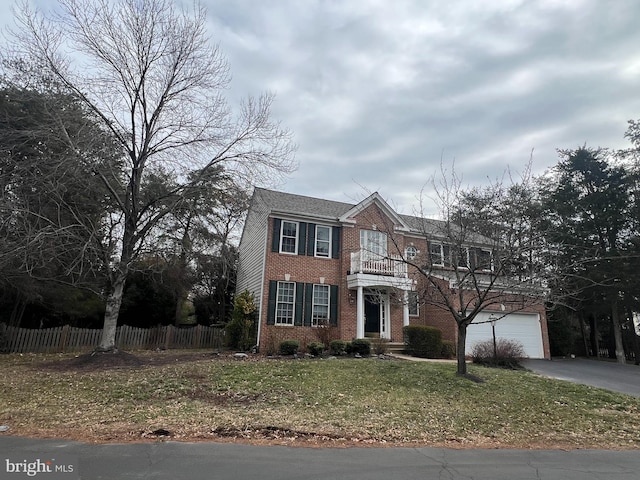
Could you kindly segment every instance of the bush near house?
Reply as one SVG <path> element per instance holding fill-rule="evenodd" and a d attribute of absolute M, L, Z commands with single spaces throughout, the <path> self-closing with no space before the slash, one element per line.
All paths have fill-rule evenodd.
<path fill-rule="evenodd" d="M 502 338 L 497 338 L 495 346 L 492 339 L 475 344 L 472 350 L 472 357 L 473 363 L 488 366 L 492 366 L 511 369 L 522 369 L 521 360 L 526 357 L 523 345 L 519 342 L 515 340 L 510 340 Z"/>
<path fill-rule="evenodd" d="M 388 340 L 384 338 L 374 338 L 371 342 L 373 353 L 377 355 L 383 355 L 387 353 L 388 353 L 388 346 L 389 340 Z"/>
<path fill-rule="evenodd" d="M 371 344 L 369 340 L 365 339 L 355 339 L 348 343 L 346 348 L 346 352 L 350 354 L 358 354 L 362 356 L 369 356 L 371 353 Z"/>
<path fill-rule="evenodd" d="M 325 349 L 325 345 L 323 343 L 319 342 L 310 342 L 307 346 L 307 350 L 309 354 L 315 356 L 321 356 Z"/>
<path fill-rule="evenodd" d="M 256 344 L 257 330 L 257 307 L 253 295 L 246 290 L 235 298 L 232 319 L 225 328 L 225 332 L 227 341 L 227 346 L 232 349 L 239 349 L 245 351 L 249 350 Z"/>
<path fill-rule="evenodd" d="M 450 341 L 446 340 L 443 340 L 442 343 L 441 357 L 445 359 L 451 359 L 455 357 L 456 355 L 456 347 L 454 343 Z"/>
<path fill-rule="evenodd" d="M 329 345 L 330 349 L 330 353 L 337 356 L 344 355 L 346 354 L 347 346 L 347 342 L 346 342 L 342 340 L 332 340 Z"/>
<path fill-rule="evenodd" d="M 442 334 L 440 330 L 434 327 L 419 325 L 410 325 L 403 327 L 405 342 L 405 350 L 410 355 L 422 358 L 439 358 L 442 353 Z"/>
<path fill-rule="evenodd" d="M 297 340 L 289 339 L 282 341 L 279 345 L 279 350 L 281 355 L 293 355 L 297 353 L 301 343 Z"/>

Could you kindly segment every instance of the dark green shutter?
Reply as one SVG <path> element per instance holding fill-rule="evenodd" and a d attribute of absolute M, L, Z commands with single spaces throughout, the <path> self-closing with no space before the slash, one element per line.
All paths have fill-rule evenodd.
<path fill-rule="evenodd" d="M 267 325 L 275 325 L 276 306 L 277 284 L 278 282 L 274 280 L 269 281 L 268 304 L 267 317 Z"/>
<path fill-rule="evenodd" d="M 272 247 L 272 252 L 279 252 L 280 244 L 281 223 L 281 219 L 275 218 L 273 220 Z"/>
<path fill-rule="evenodd" d="M 333 226 L 332 229 L 332 248 L 331 257 L 335 259 L 340 258 L 340 250 L 341 232 L 342 228 Z"/>
<path fill-rule="evenodd" d="M 330 285 L 330 325 L 337 326 L 338 322 L 338 285 Z"/>
<path fill-rule="evenodd" d="M 307 255 L 310 256 L 314 256 L 315 254 L 315 236 L 316 224 L 310 223 L 308 224 L 307 247 Z"/>
<path fill-rule="evenodd" d="M 305 304 L 304 317 L 304 326 L 312 326 L 313 302 L 313 284 L 308 282 L 305 286 L 305 299 L 304 306 Z"/>
<path fill-rule="evenodd" d="M 298 227 L 298 255 L 305 255 L 306 249 L 306 237 L 307 223 L 303 222 L 299 222 Z"/>
<path fill-rule="evenodd" d="M 295 311 L 294 326 L 302 326 L 303 322 L 304 300 L 304 283 L 296 282 L 295 293 Z"/>

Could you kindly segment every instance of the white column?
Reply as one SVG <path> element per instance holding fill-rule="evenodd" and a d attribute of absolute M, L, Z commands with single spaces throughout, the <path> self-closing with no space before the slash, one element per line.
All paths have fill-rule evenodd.
<path fill-rule="evenodd" d="M 365 323 L 364 314 L 364 295 L 362 286 L 357 286 L 357 317 L 356 334 L 356 338 L 364 338 L 364 321 Z"/>
<path fill-rule="evenodd" d="M 409 295 L 407 290 L 403 290 L 403 326 L 408 326 L 409 324 Z"/>

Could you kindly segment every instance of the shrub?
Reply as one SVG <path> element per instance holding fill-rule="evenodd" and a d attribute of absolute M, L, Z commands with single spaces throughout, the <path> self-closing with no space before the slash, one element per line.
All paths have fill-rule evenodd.
<path fill-rule="evenodd" d="M 440 330 L 434 327 L 419 325 L 410 325 L 403 328 L 405 340 L 405 349 L 409 355 L 424 358 L 439 358 L 442 353 L 442 334 Z"/>
<path fill-rule="evenodd" d="M 281 342 L 279 346 L 279 350 L 281 355 L 292 355 L 296 354 L 300 346 L 300 342 L 296 340 L 288 339 L 290 340 L 285 340 Z"/>
<path fill-rule="evenodd" d="M 227 346 L 233 349 L 248 350 L 256 344 L 257 308 L 252 294 L 246 290 L 235 298 L 232 319 L 225 328 L 225 335 Z"/>
<path fill-rule="evenodd" d="M 313 330 L 318 342 L 323 343 L 325 346 L 330 344 L 331 340 L 335 339 L 337 336 L 337 327 L 330 324 L 324 320 L 319 320 L 317 326 Z"/>
<path fill-rule="evenodd" d="M 324 344 L 320 342 L 312 342 L 308 344 L 307 343 L 307 347 L 308 353 L 314 356 L 320 356 L 323 352 L 325 348 Z"/>
<path fill-rule="evenodd" d="M 519 362 L 525 357 L 525 353 L 523 345 L 519 342 L 515 340 L 510 340 L 499 337 L 496 341 L 496 348 L 494 353 L 494 345 L 493 340 L 488 340 L 476 343 L 472 350 L 472 357 L 473 363 L 490 366 L 513 369 L 519 369 L 523 368 Z"/>
<path fill-rule="evenodd" d="M 345 355 L 347 350 L 347 342 L 340 340 L 334 340 L 330 342 L 330 354 L 339 356 L 341 355 Z"/>
<path fill-rule="evenodd" d="M 456 347 L 454 343 L 450 341 L 446 340 L 443 340 L 442 343 L 441 357 L 446 359 L 450 359 L 455 357 L 456 355 Z"/>
<path fill-rule="evenodd" d="M 379 355 L 383 355 L 387 353 L 388 351 L 388 340 L 383 338 L 374 338 L 371 342 L 371 344 L 374 354 Z"/>
<path fill-rule="evenodd" d="M 349 353 L 355 354 L 359 354 L 362 356 L 369 356 L 371 352 L 371 344 L 369 340 L 365 339 L 355 339 L 348 345 L 350 345 L 347 351 Z"/>

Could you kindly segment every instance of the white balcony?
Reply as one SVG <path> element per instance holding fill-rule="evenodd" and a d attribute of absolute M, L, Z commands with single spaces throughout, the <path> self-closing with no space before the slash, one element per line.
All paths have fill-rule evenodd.
<path fill-rule="evenodd" d="M 384 257 L 365 250 L 361 250 L 351 253 L 351 263 L 350 274 L 369 274 L 389 276 L 399 278 L 407 278 L 407 265 L 403 262 L 399 256 L 390 255 Z"/>

